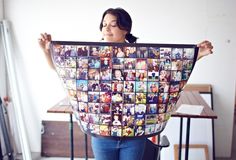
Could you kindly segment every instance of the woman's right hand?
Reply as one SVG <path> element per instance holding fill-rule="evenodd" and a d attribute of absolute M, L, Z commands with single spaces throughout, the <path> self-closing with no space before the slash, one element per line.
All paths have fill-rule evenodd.
<path fill-rule="evenodd" d="M 45 54 L 47 61 L 49 65 L 52 69 L 55 69 L 54 65 L 51 58 L 50 51 L 50 44 L 52 39 L 50 34 L 45 33 L 41 33 L 40 36 L 40 38 L 38 40 L 39 45 L 41 49 L 42 49 Z"/>

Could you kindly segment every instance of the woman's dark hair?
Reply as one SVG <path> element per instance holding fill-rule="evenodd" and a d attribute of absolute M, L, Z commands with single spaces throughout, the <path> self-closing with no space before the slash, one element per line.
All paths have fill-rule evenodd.
<path fill-rule="evenodd" d="M 120 8 L 110 8 L 106 10 L 103 14 L 102 19 L 100 25 L 100 31 L 102 31 L 103 25 L 103 20 L 106 14 L 111 14 L 116 17 L 117 17 L 117 24 L 120 29 L 123 30 L 127 31 L 127 33 L 125 39 L 130 43 L 135 43 L 137 39 L 138 38 L 134 36 L 129 32 L 131 32 L 132 24 L 132 20 L 129 14 L 124 9 Z"/>

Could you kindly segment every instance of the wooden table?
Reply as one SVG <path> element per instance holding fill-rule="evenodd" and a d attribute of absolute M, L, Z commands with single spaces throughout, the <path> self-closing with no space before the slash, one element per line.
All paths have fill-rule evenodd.
<path fill-rule="evenodd" d="M 183 122 L 183 118 L 187 118 L 187 123 L 186 142 L 185 159 L 188 160 L 189 146 L 190 128 L 190 124 L 191 118 L 200 118 L 215 119 L 218 117 L 217 116 L 201 96 L 198 91 L 184 91 L 183 93 L 182 91 L 180 98 L 176 104 L 177 108 L 182 104 L 200 105 L 204 106 L 202 113 L 200 115 L 196 115 L 182 114 L 174 112 L 171 116 L 174 117 L 179 117 L 180 119 L 180 133 L 179 152 L 179 160 L 180 160 L 181 156 L 182 140 L 182 132 Z M 69 126 L 70 131 L 70 135 L 71 153 L 71 160 L 75 159 L 74 158 L 74 153 L 73 134 L 73 111 L 72 107 L 68 104 L 68 100 L 64 98 L 64 100 L 60 102 L 51 108 L 46 112 L 51 113 L 65 113 L 70 115 L 70 128 Z M 88 154 L 86 149 L 85 148 L 86 153 L 85 154 L 85 159 L 87 160 Z M 87 142 L 87 135 L 85 133 L 85 141 Z M 86 143 L 85 142 L 85 147 L 87 148 L 87 143 Z"/>
<path fill-rule="evenodd" d="M 183 114 L 174 112 L 171 116 L 174 117 L 179 117 L 180 119 L 180 130 L 179 149 L 179 155 L 178 153 L 179 160 L 181 160 L 182 141 L 182 132 L 183 122 L 183 118 L 187 118 L 187 124 L 186 137 L 186 141 L 185 160 L 188 160 L 189 148 L 190 127 L 191 118 L 216 119 L 217 117 L 217 116 L 205 101 L 201 96 L 198 91 L 184 91 L 183 93 L 182 91 L 180 98 L 176 104 L 177 108 L 182 104 L 198 105 L 202 105 L 204 107 L 201 114 L 199 115 Z"/>

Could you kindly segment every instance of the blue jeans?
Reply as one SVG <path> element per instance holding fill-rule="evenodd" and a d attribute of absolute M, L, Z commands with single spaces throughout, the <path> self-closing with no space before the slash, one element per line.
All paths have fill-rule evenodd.
<path fill-rule="evenodd" d="M 145 147 L 146 142 L 146 138 L 131 139 L 121 140 L 112 139 L 102 138 L 92 136 L 92 138 L 91 140 L 93 152 L 96 160 L 142 160 L 143 155 Z"/>

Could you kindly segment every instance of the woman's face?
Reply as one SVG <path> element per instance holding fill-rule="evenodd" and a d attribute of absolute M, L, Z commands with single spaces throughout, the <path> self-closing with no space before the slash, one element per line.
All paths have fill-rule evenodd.
<path fill-rule="evenodd" d="M 113 16 L 115 15 L 110 14 L 106 14 L 103 20 L 102 35 L 105 42 L 121 42 L 121 43 L 125 42 L 125 36 L 127 33 L 127 31 L 123 30 L 120 29 L 117 24 L 117 17 Z"/>

